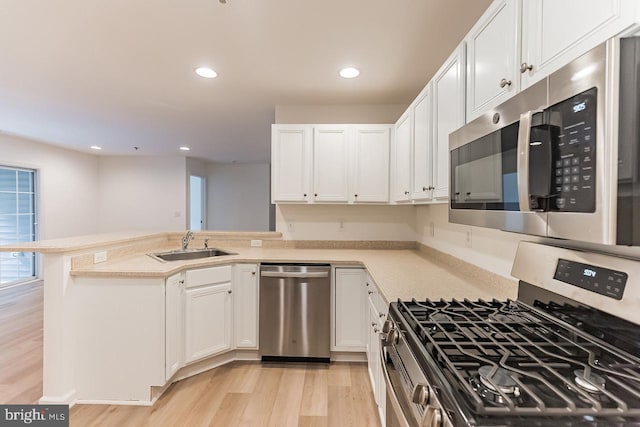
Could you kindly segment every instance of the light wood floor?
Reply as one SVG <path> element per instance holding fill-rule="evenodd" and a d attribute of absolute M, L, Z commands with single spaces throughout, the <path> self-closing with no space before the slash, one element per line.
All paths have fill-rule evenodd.
<path fill-rule="evenodd" d="M 70 422 L 72 426 L 192 427 L 205 426 L 380 426 L 365 363 L 300 364 L 264 364 L 253 362 L 236 362 L 175 383 L 152 407 L 93 405 L 76 405 L 71 409 Z M 43 304 L 42 281 L 31 284 L 0 291 L 0 403 L 36 403 L 42 394 L 42 338 Z"/>
<path fill-rule="evenodd" d="M 71 411 L 71 426 L 146 426 L 150 427 L 177 426 L 353 426 L 380 426 L 365 363 L 333 363 L 329 365 L 299 364 L 268 364 L 236 362 L 176 383 L 151 407 L 135 407 L 92 405 L 75 405 Z"/>
<path fill-rule="evenodd" d="M 42 363 L 43 341 L 42 337 L 43 319 L 43 293 L 42 280 L 28 284 L 0 290 L 0 403 L 36 403 L 42 395 Z"/>

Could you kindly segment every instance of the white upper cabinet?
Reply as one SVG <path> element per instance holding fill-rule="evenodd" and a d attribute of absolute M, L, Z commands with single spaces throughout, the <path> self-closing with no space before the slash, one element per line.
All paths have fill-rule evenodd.
<path fill-rule="evenodd" d="M 516 72 L 516 63 L 520 56 L 520 40 L 518 36 L 518 24 L 520 16 L 520 0 L 500 0 L 493 3 L 474 26 L 465 40 L 467 48 L 467 121 L 471 121 L 489 109 L 498 105 L 519 91 L 520 83 L 519 76 Z"/>
<path fill-rule="evenodd" d="M 412 104 L 410 108 L 413 125 L 413 175 L 411 197 L 414 200 L 431 200 L 433 191 L 432 158 L 432 105 L 431 84 L 428 84 L 418 96 Z"/>
<path fill-rule="evenodd" d="M 464 124 L 465 99 L 464 60 L 464 44 L 461 44 L 447 60 L 436 74 L 432 80 L 433 113 L 432 117 L 433 139 L 433 187 L 434 185 L 433 198 L 441 200 L 448 198 L 449 174 L 449 134 Z"/>
<path fill-rule="evenodd" d="M 390 148 L 394 125 L 384 124 L 354 125 L 350 124 L 344 125 L 281 125 L 272 125 L 272 202 L 277 203 L 389 203 L 390 175 Z"/>
<path fill-rule="evenodd" d="M 310 184 L 311 158 L 311 127 L 307 125 L 272 125 L 272 196 L 273 202 L 307 202 Z"/>
<path fill-rule="evenodd" d="M 390 125 L 357 125 L 355 129 L 353 143 L 352 168 L 351 200 L 355 203 L 379 202 L 384 203 L 389 201 L 389 182 L 391 129 Z"/>
<path fill-rule="evenodd" d="M 347 126 L 314 126 L 313 162 L 314 202 L 348 202 L 348 152 L 349 130 Z"/>
<path fill-rule="evenodd" d="M 526 88 L 597 45 L 614 36 L 633 24 L 638 2 L 634 0 L 527 0 L 523 2 L 522 21 L 522 60 L 518 70 L 522 73 L 522 87 Z"/>
<path fill-rule="evenodd" d="M 411 116 L 408 110 L 397 122 L 395 126 L 394 153 L 395 163 L 394 168 L 393 193 L 392 197 L 394 202 L 407 202 L 411 201 L 411 160 L 412 154 L 411 150 L 412 146 L 411 135 Z"/>

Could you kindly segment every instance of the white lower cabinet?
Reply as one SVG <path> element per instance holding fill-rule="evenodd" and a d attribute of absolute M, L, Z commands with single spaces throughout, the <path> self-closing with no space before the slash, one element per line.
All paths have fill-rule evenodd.
<path fill-rule="evenodd" d="M 367 353 L 368 367 L 372 388 L 379 415 L 384 425 L 386 405 L 386 386 L 384 378 L 381 356 L 380 342 L 382 329 L 387 314 L 388 308 L 381 296 L 376 285 L 367 273 L 366 284 L 368 313 L 367 317 L 368 333 Z"/>
<path fill-rule="evenodd" d="M 165 286 L 165 376 L 166 380 L 170 379 L 184 363 L 183 348 L 183 289 L 184 281 L 181 274 L 171 275 L 166 281 Z"/>
<path fill-rule="evenodd" d="M 245 349 L 258 349 L 258 343 L 259 296 L 258 264 L 236 264 L 234 267 L 234 277 L 233 282 L 234 294 L 234 325 L 235 347 Z"/>
<path fill-rule="evenodd" d="M 365 288 L 365 270 L 360 268 L 336 268 L 333 293 L 334 311 L 334 332 L 333 351 L 349 351 L 362 352 L 366 350 L 368 338 L 366 331 L 365 322 L 367 318 L 367 312 Z"/>
<path fill-rule="evenodd" d="M 232 295 L 231 282 L 221 283 L 222 284 L 208 285 L 185 290 L 185 363 L 189 363 L 231 348 L 231 306 Z"/>

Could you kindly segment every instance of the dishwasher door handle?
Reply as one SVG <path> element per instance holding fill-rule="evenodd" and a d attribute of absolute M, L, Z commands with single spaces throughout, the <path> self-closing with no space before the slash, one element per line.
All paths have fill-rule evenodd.
<path fill-rule="evenodd" d="M 329 277 L 329 272 L 325 271 L 321 272 L 279 272 L 263 271 L 259 274 L 263 277 L 282 278 L 322 278 Z"/>

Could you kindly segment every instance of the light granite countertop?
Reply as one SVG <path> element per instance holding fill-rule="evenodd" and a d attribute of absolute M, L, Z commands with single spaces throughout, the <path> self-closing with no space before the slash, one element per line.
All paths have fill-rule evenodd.
<path fill-rule="evenodd" d="M 329 263 L 335 266 L 364 266 L 380 289 L 387 302 L 396 300 L 413 298 L 420 299 L 465 299 L 517 298 L 517 282 L 489 272 L 458 259 L 426 247 L 414 250 L 324 249 L 222 247 L 237 254 L 236 255 L 188 261 L 161 262 L 143 253 L 134 254 L 100 263 L 74 267 L 70 273 L 76 277 L 165 277 L 189 269 L 234 263 L 284 262 L 311 263 Z M 158 252 L 175 249 L 167 246 L 153 251 Z"/>

